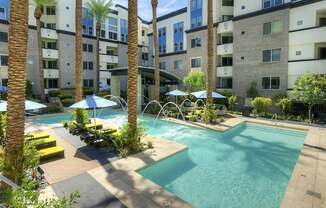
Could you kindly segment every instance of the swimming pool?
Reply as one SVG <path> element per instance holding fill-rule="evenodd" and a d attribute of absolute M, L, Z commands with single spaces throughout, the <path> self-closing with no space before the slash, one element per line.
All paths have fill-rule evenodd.
<path fill-rule="evenodd" d="M 251 124 L 243 124 L 223 133 L 211 130 L 195 128 L 159 120 L 153 129 L 153 117 L 145 117 L 140 119 L 148 129 L 146 133 L 187 145 L 189 149 L 138 171 L 141 175 L 166 189 L 196 207 L 202 208 L 219 207 L 240 207 L 247 208 L 279 207 L 286 189 L 287 185 L 303 144 L 305 136 L 304 132 L 287 130 L 283 129 Z M 121 125 L 127 121 L 126 114 L 117 112 L 102 112 L 99 117 Z"/>

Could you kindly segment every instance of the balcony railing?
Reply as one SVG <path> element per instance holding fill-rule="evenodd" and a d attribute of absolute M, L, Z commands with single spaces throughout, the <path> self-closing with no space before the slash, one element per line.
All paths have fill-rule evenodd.
<path fill-rule="evenodd" d="M 233 32 L 233 21 L 231 20 L 229 21 L 220 23 L 218 26 L 217 31 L 217 33 L 229 33 Z"/>
<path fill-rule="evenodd" d="M 229 44 L 218 45 L 217 48 L 217 55 L 223 55 L 232 54 L 233 52 L 233 43 L 229 43 Z"/>
<path fill-rule="evenodd" d="M 216 75 L 218 77 L 232 77 L 233 71 L 233 67 L 231 66 L 219 66 L 218 68 L 217 66 Z"/>
<path fill-rule="evenodd" d="M 41 28 L 41 36 L 42 38 L 53 39 L 57 40 L 58 38 L 58 36 L 56 30 L 49 29 L 43 28 Z"/>
<path fill-rule="evenodd" d="M 57 69 L 44 69 L 44 78 L 59 78 L 59 70 Z"/>
<path fill-rule="evenodd" d="M 54 49 L 45 49 L 43 48 L 42 50 L 43 58 L 48 59 L 58 59 L 59 57 L 59 55 L 58 50 Z"/>

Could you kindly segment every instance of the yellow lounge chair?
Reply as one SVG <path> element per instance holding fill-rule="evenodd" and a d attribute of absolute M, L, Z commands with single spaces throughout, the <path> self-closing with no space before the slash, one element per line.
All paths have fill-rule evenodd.
<path fill-rule="evenodd" d="M 31 137 L 28 139 L 33 140 L 39 139 L 46 138 L 50 137 L 49 133 L 45 131 L 43 132 L 39 132 L 31 134 Z"/>
<path fill-rule="evenodd" d="M 90 123 L 91 124 L 86 124 L 85 127 L 87 129 L 95 129 L 93 128 L 98 129 L 102 129 L 103 128 L 103 124 L 99 122 L 96 122 L 96 124 Z"/>
<path fill-rule="evenodd" d="M 33 140 L 32 140 L 38 150 L 39 149 L 46 147 L 52 147 L 56 146 L 56 139 L 52 136 L 47 137 L 49 138 L 44 138 Z"/>
<path fill-rule="evenodd" d="M 60 156 L 64 156 L 64 148 L 60 146 L 55 146 L 57 147 L 53 147 L 42 149 L 38 151 L 40 155 L 40 159 L 44 159 L 52 157 Z"/>

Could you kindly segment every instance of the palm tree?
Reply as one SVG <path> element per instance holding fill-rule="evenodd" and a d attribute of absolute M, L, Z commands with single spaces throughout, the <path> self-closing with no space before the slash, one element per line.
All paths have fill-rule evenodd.
<path fill-rule="evenodd" d="M 83 42 L 82 37 L 82 0 L 76 0 L 76 4 L 75 13 L 76 17 L 75 18 L 76 30 L 75 43 L 76 41 L 75 50 L 75 59 L 76 63 L 75 68 L 75 96 L 76 102 L 81 101 L 83 97 L 82 87 L 82 46 Z"/>
<path fill-rule="evenodd" d="M 96 80 L 97 78 L 96 92 L 99 92 L 100 80 L 100 63 L 99 46 L 99 42 L 101 27 L 101 23 L 103 23 L 108 16 L 109 12 L 110 14 L 112 4 L 112 0 L 107 1 L 105 0 L 90 0 L 87 4 L 88 7 L 91 15 L 95 17 L 96 25 Z"/>
<path fill-rule="evenodd" d="M 213 85 L 212 81 L 213 76 L 213 72 L 214 52 L 213 39 L 214 35 L 213 28 L 213 0 L 208 0 L 207 3 L 207 18 L 208 32 L 207 51 L 208 62 L 207 71 L 207 98 L 206 103 L 207 101 L 207 106 L 211 106 L 213 101 L 212 96 L 212 91 Z"/>
<path fill-rule="evenodd" d="M 54 0 L 33 0 L 35 4 L 34 16 L 36 20 L 37 36 L 37 40 L 38 56 L 39 68 L 40 94 L 41 100 L 45 100 L 44 83 L 44 72 L 43 67 L 42 50 L 42 46 L 41 27 L 41 22 L 42 12 L 41 8 L 45 5 L 50 4 L 52 4 L 56 1 Z"/>
<path fill-rule="evenodd" d="M 25 107 L 24 103 L 25 99 L 26 73 L 27 42 L 28 38 L 28 0 L 11 0 L 10 3 L 9 37 L 8 45 L 9 55 L 8 80 L 8 93 L 7 122 L 5 145 L 4 152 L 4 167 L 5 165 L 4 175 L 17 184 L 21 184 L 23 172 L 23 156 L 24 134 L 24 115 Z"/>
<path fill-rule="evenodd" d="M 155 93 L 155 98 L 158 102 L 160 99 L 160 78 L 159 59 L 159 53 L 158 46 L 157 27 L 157 10 L 158 0 L 151 0 L 153 17 L 153 23 L 152 21 L 153 27 L 153 37 L 154 55 L 155 74 Z"/>
<path fill-rule="evenodd" d="M 137 4 L 137 0 L 128 0 L 129 13 L 128 14 L 128 122 L 131 128 L 136 129 L 137 127 L 137 90 L 138 68 L 138 27 Z"/>

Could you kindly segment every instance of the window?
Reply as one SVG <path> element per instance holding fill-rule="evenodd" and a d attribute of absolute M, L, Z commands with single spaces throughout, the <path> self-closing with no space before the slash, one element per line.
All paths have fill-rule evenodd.
<path fill-rule="evenodd" d="M 264 50 L 263 53 L 263 61 L 264 63 L 273 62 L 279 62 L 281 58 L 281 49 L 270 49 L 268 50 Z"/>
<path fill-rule="evenodd" d="M 190 18 L 191 28 L 194 28 L 198 27 L 202 25 L 202 0 L 191 0 L 190 5 L 191 9 L 190 14 Z"/>
<path fill-rule="evenodd" d="M 117 34 L 118 28 L 117 26 L 118 22 L 116 18 L 110 17 L 109 18 L 109 39 L 117 40 Z"/>
<path fill-rule="evenodd" d="M 88 69 L 88 62 L 84 61 L 83 64 L 83 68 L 84 70 Z"/>
<path fill-rule="evenodd" d="M 1 55 L 0 58 L 0 66 L 8 66 L 8 56 L 6 55 Z"/>
<path fill-rule="evenodd" d="M 222 15 L 222 21 L 228 21 L 232 19 L 233 17 L 233 15 Z"/>
<path fill-rule="evenodd" d="M 83 80 L 83 85 L 84 87 L 93 88 L 94 84 L 93 80 L 91 79 L 87 79 Z"/>
<path fill-rule="evenodd" d="M 46 26 L 46 28 L 55 30 L 56 28 L 56 24 L 54 23 L 47 23 Z"/>
<path fill-rule="evenodd" d="M 48 89 L 54 89 L 58 88 L 58 79 L 44 79 L 45 88 Z"/>
<path fill-rule="evenodd" d="M 184 22 L 181 22 L 174 24 L 174 50 L 175 52 L 180 51 L 184 50 L 183 49 L 183 38 L 184 32 L 183 34 L 184 28 Z"/>
<path fill-rule="evenodd" d="M 232 0 L 223 0 L 222 2 L 222 6 L 234 6 L 234 1 Z"/>
<path fill-rule="evenodd" d="M 166 70 L 166 63 L 164 62 L 160 62 L 159 64 L 159 68 L 162 70 Z"/>
<path fill-rule="evenodd" d="M 263 0 L 263 9 L 270 8 L 276 6 L 282 5 L 284 2 L 283 0 Z"/>
<path fill-rule="evenodd" d="M 320 18 L 319 21 L 319 26 L 326 26 L 326 18 L 324 17 L 322 18 Z"/>
<path fill-rule="evenodd" d="M 142 35 L 144 38 L 145 34 L 145 30 L 142 30 Z"/>
<path fill-rule="evenodd" d="M 219 89 L 232 89 L 233 85 L 233 81 L 232 77 L 217 77 L 217 86 L 215 86 Z"/>
<path fill-rule="evenodd" d="M 191 48 L 194 48 L 201 47 L 201 39 L 202 38 L 198 37 L 191 40 Z"/>
<path fill-rule="evenodd" d="M 6 20 L 4 19 L 6 19 L 6 9 L 4 7 L 0 7 L 0 19 Z"/>
<path fill-rule="evenodd" d="M 280 78 L 278 77 L 263 77 L 262 80 L 262 88 L 265 89 L 279 89 L 280 87 Z"/>
<path fill-rule="evenodd" d="M 301 51 L 296 51 L 296 55 L 299 56 L 301 55 Z"/>
<path fill-rule="evenodd" d="M 128 40 L 128 21 L 125 19 L 120 19 L 120 32 L 121 36 L 120 38 L 122 42 L 127 42 Z"/>
<path fill-rule="evenodd" d="M 47 8 L 46 6 L 46 15 L 56 15 L 56 7 L 52 6 L 48 6 Z"/>
<path fill-rule="evenodd" d="M 88 68 L 89 70 L 93 70 L 93 62 L 88 62 Z"/>
<path fill-rule="evenodd" d="M 88 33 L 89 35 L 93 35 L 93 27 L 88 27 Z"/>
<path fill-rule="evenodd" d="M 88 47 L 88 52 L 92 53 L 93 51 L 93 45 L 89 44 Z"/>
<path fill-rule="evenodd" d="M 8 85 L 8 79 L 2 79 L 2 86 L 3 86 L 7 87 Z"/>
<path fill-rule="evenodd" d="M 105 38 L 105 34 L 106 36 L 105 31 L 106 30 L 101 30 L 101 37 L 104 38 Z"/>
<path fill-rule="evenodd" d="M 83 44 L 83 51 L 86 52 L 87 52 L 88 47 L 87 44 Z"/>
<path fill-rule="evenodd" d="M 8 33 L 6 32 L 0 32 L 0 42 L 8 42 Z"/>
<path fill-rule="evenodd" d="M 277 21 L 276 21 L 264 23 L 263 28 L 263 33 L 264 35 L 268 35 L 282 32 L 283 30 L 283 22 L 279 20 Z"/>
<path fill-rule="evenodd" d="M 319 58 L 322 59 L 326 59 L 326 48 L 319 48 Z"/>
<path fill-rule="evenodd" d="M 116 67 L 116 64 L 108 63 L 107 62 L 106 67 L 107 70 L 112 69 Z"/>
<path fill-rule="evenodd" d="M 110 47 L 107 47 L 106 50 L 106 54 L 112 56 L 117 56 L 117 52 L 114 48 Z"/>
<path fill-rule="evenodd" d="M 149 55 L 149 54 L 145 52 L 143 52 L 142 55 L 142 60 L 148 61 L 149 57 L 148 59 Z"/>
<path fill-rule="evenodd" d="M 174 69 L 177 70 L 182 70 L 183 68 L 183 61 L 181 60 L 178 60 L 174 61 Z"/>
<path fill-rule="evenodd" d="M 192 59 L 191 60 L 191 68 L 201 68 L 201 58 L 194 58 Z"/>
<path fill-rule="evenodd" d="M 43 67 L 46 69 L 57 69 L 58 68 L 57 65 L 57 61 L 56 60 L 52 61 L 48 60 L 50 61 L 43 60 Z"/>
<path fill-rule="evenodd" d="M 233 64 L 233 57 L 222 57 L 221 60 L 222 64 L 221 62 L 222 65 L 220 66 L 232 66 Z"/>

